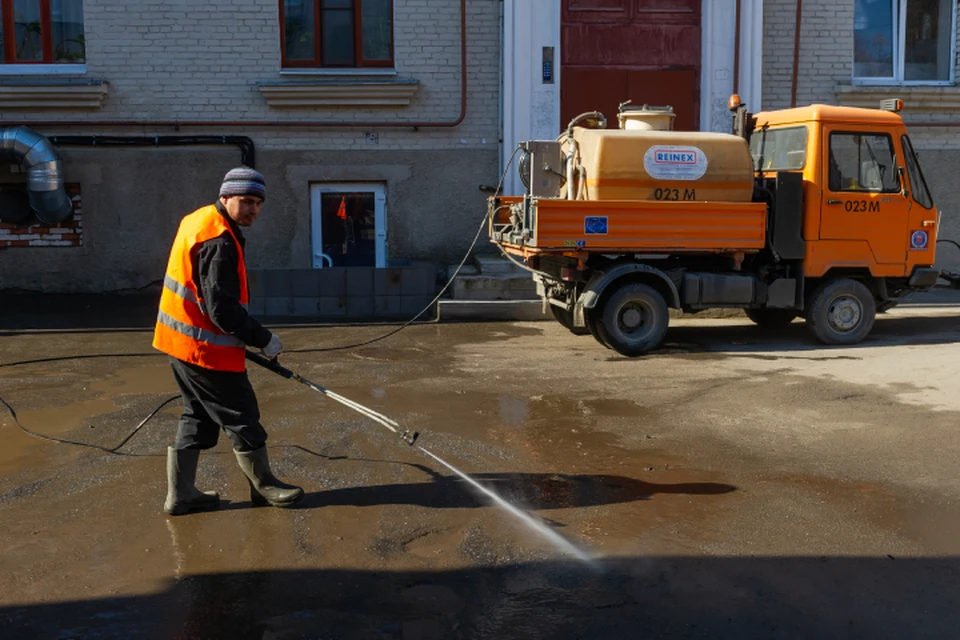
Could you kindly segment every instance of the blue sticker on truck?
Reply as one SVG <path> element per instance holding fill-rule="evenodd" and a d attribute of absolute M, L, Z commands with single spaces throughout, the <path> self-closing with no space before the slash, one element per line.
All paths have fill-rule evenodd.
<path fill-rule="evenodd" d="M 602 217 L 592 216 L 585 217 L 584 230 L 585 235 L 606 235 L 608 232 L 608 218 L 605 216 Z"/>
<path fill-rule="evenodd" d="M 910 241 L 911 250 L 922 250 L 927 249 L 929 241 L 929 236 L 927 231 L 923 230 L 916 230 L 911 232 Z"/>

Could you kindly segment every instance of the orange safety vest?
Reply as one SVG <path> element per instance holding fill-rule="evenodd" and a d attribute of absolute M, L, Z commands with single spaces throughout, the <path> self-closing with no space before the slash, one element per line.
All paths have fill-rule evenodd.
<path fill-rule="evenodd" d="M 153 347 L 180 360 L 213 370 L 237 372 L 245 372 L 245 344 L 240 340 L 220 330 L 207 315 L 202 297 L 194 281 L 193 251 L 203 242 L 228 234 L 235 240 L 239 256 L 238 273 L 241 287 L 240 302 L 246 309 L 249 299 L 248 285 L 243 250 L 241 245 L 226 219 L 218 212 L 215 205 L 209 205 L 182 218 L 169 258 L 154 336 Z"/>

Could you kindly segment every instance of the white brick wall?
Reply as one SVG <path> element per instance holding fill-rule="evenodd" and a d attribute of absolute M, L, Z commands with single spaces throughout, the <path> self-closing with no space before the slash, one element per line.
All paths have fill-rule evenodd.
<path fill-rule="evenodd" d="M 197 2 L 193 0 L 84 0 L 84 14 L 87 49 L 87 78 L 107 80 L 110 94 L 97 113 L 62 111 L 2 114 L 5 122 L 36 119 L 191 120 L 263 120 L 454 121 L 460 112 L 460 0 L 394 0 L 396 77 L 417 79 L 420 83 L 410 107 L 270 109 L 258 88 L 260 83 L 306 80 L 303 76 L 283 76 L 280 71 L 279 10 L 278 0 L 232 0 L 228 2 Z M 496 148 L 498 129 L 498 3 L 487 0 L 467 0 L 468 74 L 468 107 L 466 121 L 454 129 L 381 129 L 379 148 Z M 287 129 L 253 127 L 238 133 L 251 135 L 262 149 L 373 149 L 361 131 L 325 128 Z M 185 133 L 222 133 L 214 127 L 190 127 Z M 163 133 L 171 130 L 153 127 L 144 133 Z"/>
<path fill-rule="evenodd" d="M 834 105 L 837 101 L 836 90 L 840 83 L 849 84 L 852 72 L 854 0 L 806 0 L 803 4 L 797 97 L 797 106 L 820 102 Z M 766 0 L 764 4 L 763 91 L 763 109 L 768 110 L 791 107 L 793 62 L 796 16 L 796 0 Z"/>

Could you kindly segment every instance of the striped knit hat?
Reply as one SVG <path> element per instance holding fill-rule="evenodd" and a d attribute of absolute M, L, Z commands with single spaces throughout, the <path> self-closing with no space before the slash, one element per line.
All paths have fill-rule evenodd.
<path fill-rule="evenodd" d="M 246 167 L 236 167 L 227 172 L 224 178 L 219 192 L 219 196 L 254 196 L 265 200 L 265 181 L 264 176 L 252 168 Z"/>

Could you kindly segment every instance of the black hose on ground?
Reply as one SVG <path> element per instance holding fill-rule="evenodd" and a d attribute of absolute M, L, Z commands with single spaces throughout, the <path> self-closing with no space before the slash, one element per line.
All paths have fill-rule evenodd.
<path fill-rule="evenodd" d="M 22 425 L 13 407 L 0 396 L 0 403 L 4 406 L 18 428 L 25 433 L 34 437 L 59 443 L 90 448 L 116 455 L 128 455 L 118 451 L 166 405 L 180 398 L 179 394 L 165 400 L 159 405 L 145 418 L 118 444 L 113 447 L 105 447 L 100 445 L 42 434 L 31 430 Z"/>

